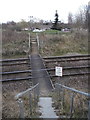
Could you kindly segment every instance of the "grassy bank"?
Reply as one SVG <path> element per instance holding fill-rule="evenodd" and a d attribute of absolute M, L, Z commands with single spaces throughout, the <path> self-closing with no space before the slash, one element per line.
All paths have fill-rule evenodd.
<path fill-rule="evenodd" d="M 40 54 L 43 56 L 58 56 L 68 54 L 88 54 L 88 33 L 85 31 L 81 31 L 67 32 L 63 32 L 55 30 L 46 30 L 48 31 L 43 31 L 45 32 L 38 33 L 40 42 Z M 29 39 L 28 36 L 29 38 L 28 32 L 21 31 L 21 32 L 12 31 L 8 30 L 9 31 L 3 31 L 2 34 L 2 57 L 5 58 L 11 58 L 22 57 L 26 57 L 29 53 L 28 54 L 29 48 L 28 43 Z M 35 36 L 36 33 L 30 33 L 34 36 Z"/>
<path fill-rule="evenodd" d="M 62 32 L 54 33 L 57 31 L 50 32 L 50 31 L 46 33 L 42 33 L 40 39 L 40 54 L 43 56 L 57 56 L 67 54 L 77 54 L 75 53 L 82 54 L 88 54 L 88 35 L 86 31 L 84 33 L 84 31 L 68 32 Z"/>
<path fill-rule="evenodd" d="M 10 31 L 3 31 L 2 34 L 3 38 L 2 36 L 2 57 L 5 58 L 12 58 L 21 57 L 25 57 L 28 53 L 28 47 L 29 49 L 28 44 L 28 34 L 24 32 L 20 32 Z"/>

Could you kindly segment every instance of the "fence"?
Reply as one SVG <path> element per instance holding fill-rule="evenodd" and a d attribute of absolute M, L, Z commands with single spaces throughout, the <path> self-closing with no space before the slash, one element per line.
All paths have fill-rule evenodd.
<path fill-rule="evenodd" d="M 74 89 L 57 83 L 55 85 L 55 91 L 56 95 L 55 93 L 54 95 L 58 108 L 63 110 L 59 111 L 62 115 L 66 115 L 63 117 L 70 117 L 68 118 L 76 117 L 83 117 L 87 118 L 87 116 L 89 120 L 90 120 L 90 94 Z M 80 102 L 78 99 L 78 98 L 82 100 Z M 69 92 L 69 95 L 66 93 Z M 81 116 L 80 115 L 81 112 Z M 81 97 L 82 96 L 84 97 Z M 76 109 L 78 110 L 75 110 Z M 80 110 L 81 108 L 81 111 Z"/>
<path fill-rule="evenodd" d="M 35 109 L 34 108 L 36 107 L 39 97 L 39 83 L 37 84 L 31 88 L 27 89 L 27 90 L 17 94 L 15 97 L 16 100 L 19 106 L 20 111 L 19 116 L 21 118 L 25 118 L 25 114 L 24 116 L 25 112 L 25 107 L 26 103 L 24 105 L 24 99 L 26 102 L 27 98 L 27 97 L 24 96 L 28 94 L 28 101 L 29 103 L 28 102 L 29 110 L 29 114 L 31 118 L 34 111 L 35 113 Z M 34 109 L 34 110 L 33 111 L 33 109 Z"/>

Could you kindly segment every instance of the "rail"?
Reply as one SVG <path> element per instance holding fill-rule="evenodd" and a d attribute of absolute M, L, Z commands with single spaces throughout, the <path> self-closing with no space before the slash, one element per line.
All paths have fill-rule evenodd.
<path fill-rule="evenodd" d="M 7 62 L 20 61 L 25 61 L 29 59 L 27 58 L 19 58 L 17 59 L 6 59 L 0 60 L 0 62 Z"/>
<path fill-rule="evenodd" d="M 3 72 L 1 73 L 0 71 L 0 76 L 1 74 L 4 75 L 15 74 L 24 73 L 28 73 L 32 72 L 32 70 L 26 70 L 22 71 L 17 71 L 7 72 Z M 75 66 L 73 67 L 63 67 L 63 70 L 78 69 L 81 69 L 88 68 L 89 70 L 90 66 Z M 35 70 L 34 71 L 45 71 L 43 70 L 51 71 L 55 71 L 55 68 L 49 68 L 45 69 Z"/>
<path fill-rule="evenodd" d="M 57 59 L 68 58 L 72 58 L 85 57 L 90 57 L 90 55 L 88 54 L 84 54 L 86 55 L 77 55 L 65 56 L 55 56 L 43 57 L 43 59 Z"/>
<path fill-rule="evenodd" d="M 75 61 L 82 61 L 89 60 L 90 58 L 77 58 L 75 59 L 58 59 L 52 60 L 54 59 L 48 60 L 43 60 L 47 63 L 52 62 L 63 62 L 70 61 L 74 62 Z"/>
<path fill-rule="evenodd" d="M 43 57 L 44 60 L 46 61 L 52 59 L 50 60 L 54 59 L 66 59 L 71 58 L 68 60 L 74 61 L 70 59 L 73 58 L 78 58 L 80 59 L 75 59 L 78 60 L 85 60 L 83 59 L 88 60 L 90 58 L 83 58 L 86 57 L 90 57 L 90 55 L 73 55 L 71 56 L 53 56 L 49 57 L 51 56 L 47 57 Z M 9 62 L 22 61 L 26 61 L 30 59 L 28 58 L 19 58 L 17 59 L 6 59 L 0 60 L 0 62 Z M 81 59 L 79 57 L 83 57 Z M 38 45 L 39 47 L 39 42 Z M 61 61 L 62 61 L 63 60 L 61 60 Z"/>
<path fill-rule="evenodd" d="M 72 92 L 71 96 L 70 96 L 70 118 L 72 118 L 73 115 L 73 112 L 74 112 L 74 97 L 75 97 L 75 94 L 80 94 L 80 95 L 84 95 L 85 96 L 88 97 L 88 118 L 90 120 L 90 94 L 89 93 L 83 92 L 70 87 L 67 87 L 67 86 L 57 83 L 55 84 L 55 89 L 57 93 L 57 89 L 59 92 L 58 93 L 59 93 L 59 97 L 60 97 L 60 92 L 62 92 L 63 93 L 61 98 L 63 99 L 61 101 L 62 101 L 62 104 L 64 106 L 65 103 L 64 103 L 64 100 L 65 98 L 64 98 L 64 92 L 65 92 L 65 89 L 70 91 L 70 92 Z M 81 106 L 80 106 L 81 107 Z M 64 108 L 64 107 L 63 108 Z"/>
<path fill-rule="evenodd" d="M 5 82 L 16 81 L 27 80 L 32 79 L 36 79 L 37 77 L 34 77 L 30 76 L 28 77 L 18 78 L 8 79 L 0 80 L 0 82 Z M 64 77 L 76 76 L 77 74 L 77 76 L 82 75 L 89 75 L 90 73 L 90 72 L 82 72 L 80 73 L 73 73 L 67 74 L 63 74 L 63 78 Z M 46 76 L 38 77 L 38 78 L 41 78 L 46 77 L 44 78 L 53 77 L 58 77 L 55 75 L 50 75 Z"/>
<path fill-rule="evenodd" d="M 10 66 L 17 65 L 21 65 L 24 64 L 22 65 L 26 64 L 25 65 L 29 63 L 25 62 L 20 62 L 18 63 L 4 63 L 0 64 L 0 66 Z"/>
<path fill-rule="evenodd" d="M 37 84 L 31 88 L 30 88 L 25 91 L 19 93 L 15 96 L 15 100 L 16 100 L 19 106 L 20 113 L 19 116 L 21 118 L 25 118 L 24 112 L 25 114 L 24 109 L 24 103 L 23 96 L 24 96 L 28 93 L 29 102 L 30 116 L 31 118 L 33 111 L 34 113 L 33 108 L 33 107 L 35 107 L 38 101 L 39 97 L 39 83 Z M 32 93 L 33 91 L 33 95 Z M 32 105 L 34 104 L 34 106 Z M 26 104 L 25 103 L 25 105 L 26 105 Z"/>

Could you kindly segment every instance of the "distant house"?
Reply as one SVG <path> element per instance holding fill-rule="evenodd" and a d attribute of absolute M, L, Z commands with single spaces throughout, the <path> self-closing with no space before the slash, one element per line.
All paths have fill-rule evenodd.
<path fill-rule="evenodd" d="M 64 28 L 60 31 L 67 32 L 71 31 L 70 30 L 69 28 Z"/>
<path fill-rule="evenodd" d="M 28 31 L 30 29 L 27 28 L 25 28 L 21 30 L 25 31 Z"/>
<path fill-rule="evenodd" d="M 45 29 L 34 29 L 33 32 L 41 32 L 45 31 Z"/>

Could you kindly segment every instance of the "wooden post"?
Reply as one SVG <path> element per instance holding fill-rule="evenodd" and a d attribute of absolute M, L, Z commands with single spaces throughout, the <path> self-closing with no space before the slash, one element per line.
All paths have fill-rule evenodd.
<path fill-rule="evenodd" d="M 39 45 L 40 47 L 39 42 L 39 38 L 37 33 L 36 32 L 37 41 L 38 47 L 38 51 L 39 49 Z"/>
<path fill-rule="evenodd" d="M 29 51 L 30 49 L 30 32 L 29 34 Z"/>

